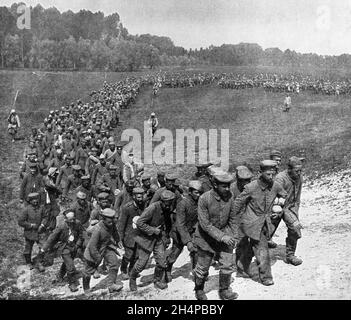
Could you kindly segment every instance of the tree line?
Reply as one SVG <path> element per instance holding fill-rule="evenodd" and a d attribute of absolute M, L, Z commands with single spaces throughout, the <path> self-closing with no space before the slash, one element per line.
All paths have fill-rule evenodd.
<path fill-rule="evenodd" d="M 107 16 L 100 11 L 94 13 L 88 10 L 81 10 L 75 13 L 70 10 L 62 13 L 54 7 L 45 9 L 40 5 L 30 8 L 30 29 L 19 30 L 16 22 L 18 17 L 17 8 L 22 3 L 15 3 L 10 7 L 0 7 L 0 68 L 36 68 L 46 70 L 99 70 L 122 71 L 135 71 L 145 67 L 152 69 L 159 66 L 170 66 L 209 65 L 250 66 L 263 65 L 268 66 L 319 67 L 334 68 L 351 66 L 351 55 L 345 54 L 338 56 L 325 56 L 314 54 L 302 54 L 288 49 L 283 51 L 278 48 L 269 48 L 264 50 L 257 44 L 245 43 L 235 44 L 226 44 L 204 48 L 187 50 L 179 46 L 175 46 L 171 38 L 147 34 L 131 35 L 121 22 L 120 17 L 117 12 Z"/>

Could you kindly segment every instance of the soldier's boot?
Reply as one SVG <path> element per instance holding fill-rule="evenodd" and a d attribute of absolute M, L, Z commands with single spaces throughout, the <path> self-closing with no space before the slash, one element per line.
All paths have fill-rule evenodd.
<path fill-rule="evenodd" d="M 130 271 L 129 276 L 129 286 L 131 291 L 137 291 L 137 286 L 136 279 L 138 274 L 135 270 L 134 268 Z"/>
<path fill-rule="evenodd" d="M 295 266 L 301 265 L 303 261 L 299 258 L 295 256 L 295 253 L 297 245 L 297 240 L 288 238 L 286 238 L 286 262 Z"/>
<path fill-rule="evenodd" d="M 25 262 L 27 266 L 31 269 L 33 269 L 33 263 L 32 265 L 31 255 L 29 254 L 24 254 L 23 257 L 24 255 Z"/>
<path fill-rule="evenodd" d="M 205 279 L 200 278 L 195 275 L 194 274 L 195 282 L 195 289 L 194 287 L 195 292 L 195 296 L 197 300 L 207 300 L 207 297 L 204 291 Z"/>
<path fill-rule="evenodd" d="M 67 275 L 69 284 L 69 288 L 71 292 L 75 292 L 78 291 L 78 286 L 76 281 L 75 274 L 73 271 L 72 273 L 68 273 Z"/>
<path fill-rule="evenodd" d="M 276 244 L 273 240 L 269 240 L 268 243 L 268 248 L 277 248 L 278 244 L 277 246 L 277 242 Z"/>
<path fill-rule="evenodd" d="M 172 268 L 173 264 L 169 263 L 168 262 L 166 269 L 166 278 L 165 278 L 167 283 L 172 282 L 173 278 L 172 277 Z"/>
<path fill-rule="evenodd" d="M 57 274 L 56 276 L 56 280 L 55 278 L 52 283 L 55 284 L 59 284 L 64 282 L 64 277 L 66 273 L 66 267 L 64 263 L 62 263 L 60 269 Z"/>
<path fill-rule="evenodd" d="M 220 272 L 219 275 L 219 295 L 220 299 L 225 300 L 234 300 L 238 298 L 238 294 L 235 292 L 234 293 L 230 287 L 231 277 L 231 275 L 229 274 L 224 274 Z"/>
<path fill-rule="evenodd" d="M 110 268 L 107 278 L 107 282 L 109 293 L 121 291 L 123 287 L 123 284 L 121 283 L 115 283 L 117 278 L 118 269 Z"/>
<path fill-rule="evenodd" d="M 155 267 L 154 276 L 154 287 L 162 290 L 166 289 L 168 286 L 166 280 L 166 270 L 157 266 Z"/>
<path fill-rule="evenodd" d="M 124 280 L 128 280 L 129 278 L 129 276 L 127 270 L 128 264 L 128 260 L 123 257 L 122 260 L 120 269 L 121 271 L 121 279 Z"/>
<path fill-rule="evenodd" d="M 91 277 L 88 275 L 83 274 L 83 280 L 82 278 L 83 285 L 83 289 L 85 293 L 88 293 L 90 290 L 90 281 Z"/>

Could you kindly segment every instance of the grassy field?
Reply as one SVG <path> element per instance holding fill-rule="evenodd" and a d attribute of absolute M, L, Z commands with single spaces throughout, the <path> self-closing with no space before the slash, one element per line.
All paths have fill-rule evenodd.
<path fill-rule="evenodd" d="M 348 167 L 351 148 L 349 143 L 351 136 L 351 97 L 332 97 L 307 93 L 292 96 L 292 110 L 288 114 L 281 111 L 284 94 L 268 93 L 261 89 L 235 90 L 226 90 L 213 86 L 179 89 L 161 89 L 159 96 L 152 101 L 151 89 L 144 90 L 133 107 L 123 112 L 122 117 L 123 122 L 116 132 L 117 139 L 124 128 L 143 128 L 143 123 L 153 110 L 157 114 L 161 127 L 174 131 L 178 129 L 230 129 L 230 159 L 232 166 L 245 162 L 257 169 L 258 162 L 267 157 L 271 148 L 283 150 L 283 163 L 292 155 L 304 156 L 306 160 L 305 175 L 311 183 L 318 176 Z M 115 81 L 128 76 L 137 76 L 138 73 L 129 74 L 111 73 L 68 73 L 10 72 L 0 71 L 0 155 L 1 159 L 0 172 L 0 292 L 16 282 L 15 268 L 21 257 L 23 246 L 22 231 L 17 225 L 16 217 L 21 208 L 18 199 L 18 193 L 20 181 L 18 173 L 26 141 L 21 141 L 11 144 L 6 129 L 6 119 L 17 89 L 20 93 L 16 105 L 22 124 L 21 135 L 28 136 L 31 125 L 38 125 L 47 114 L 48 110 L 57 108 L 80 98 L 87 100 L 89 92 L 100 87 L 104 81 Z M 196 170 L 193 166 L 178 166 L 175 170 L 185 177 Z M 235 68 L 220 72 L 234 72 Z M 241 72 L 246 69 L 237 69 Z"/>

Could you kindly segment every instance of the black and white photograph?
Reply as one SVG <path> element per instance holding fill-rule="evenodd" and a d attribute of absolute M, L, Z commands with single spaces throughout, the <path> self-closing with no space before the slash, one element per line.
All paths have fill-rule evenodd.
<path fill-rule="evenodd" d="M 173 314 L 222 316 L 224 308 L 228 315 L 240 300 L 351 300 L 351 0 L 193 0 L 27 0 L 23 2 L 0 0 L 0 300 L 111 300 L 123 302 L 125 307 L 120 316 L 150 316 L 154 318 Z M 147 306 L 162 300 L 170 308 Z M 230 307 L 224 300 L 237 301 Z M 187 304 L 174 304 L 179 300 Z"/>

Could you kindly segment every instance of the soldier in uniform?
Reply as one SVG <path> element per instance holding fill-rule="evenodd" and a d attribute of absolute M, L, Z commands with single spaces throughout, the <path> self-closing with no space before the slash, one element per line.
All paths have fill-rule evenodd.
<path fill-rule="evenodd" d="M 76 189 L 81 185 L 82 181 L 81 179 L 82 175 L 81 170 L 81 166 L 79 165 L 74 165 L 72 166 L 73 172 L 74 173 L 69 176 L 68 177 L 67 182 L 65 188 L 63 192 L 63 198 L 67 199 L 69 197 L 72 201 L 74 198 L 75 193 L 76 195 Z"/>
<path fill-rule="evenodd" d="M 144 189 L 137 187 L 132 190 L 133 196 L 133 200 L 121 206 L 121 213 L 119 218 L 118 227 L 120 238 L 125 249 L 125 253 L 122 260 L 121 267 L 122 279 L 125 280 L 129 279 L 129 275 L 135 263 L 137 256 L 137 245 L 135 239 L 137 232 L 135 222 L 135 217 L 139 217 L 143 211 L 145 207 L 144 194 Z"/>
<path fill-rule="evenodd" d="M 56 228 L 46 241 L 42 249 L 42 254 L 53 250 L 62 255 L 63 262 L 57 275 L 55 282 L 62 282 L 65 275 L 67 272 L 69 287 L 72 292 L 78 291 L 78 286 L 79 284 L 76 277 L 76 269 L 74 263 L 75 258 L 82 255 L 83 237 L 83 228 L 79 220 L 75 216 L 74 212 L 70 210 L 64 211 L 64 222 L 56 227 Z"/>
<path fill-rule="evenodd" d="M 234 215 L 241 216 L 240 227 L 242 232 L 248 239 L 245 243 L 247 247 L 242 247 L 242 252 L 239 258 L 238 264 L 242 265 L 242 269 L 249 277 L 251 274 L 249 269 L 253 254 L 255 257 L 259 272 L 259 277 L 263 285 L 269 286 L 274 284 L 271 271 L 270 258 L 268 250 L 268 241 L 272 236 L 274 228 L 271 221 L 271 214 L 274 201 L 277 197 L 286 198 L 286 193 L 280 185 L 273 180 L 276 168 L 276 162 L 271 160 L 265 160 L 260 163 L 260 174 L 258 179 L 251 182 L 245 186 L 243 191 L 234 201 Z M 240 214 L 243 209 L 242 215 Z"/>
<path fill-rule="evenodd" d="M 154 284 L 156 288 L 165 289 L 168 287 L 166 280 L 166 255 L 165 251 L 166 243 L 170 237 L 170 233 L 172 226 L 171 215 L 170 217 L 171 210 L 175 197 L 174 193 L 168 190 L 164 190 L 161 194 L 160 200 L 149 205 L 139 218 L 136 223 L 138 229 L 138 233 L 135 240 L 138 245 L 138 249 L 137 254 L 138 258 L 133 267 L 130 273 L 130 288 L 133 292 L 137 290 L 136 279 L 138 275 L 143 271 L 150 257 L 151 253 L 153 253 L 156 263 L 154 274 Z"/>
<path fill-rule="evenodd" d="M 28 195 L 31 193 L 35 192 L 39 193 L 39 204 L 43 203 L 44 181 L 42 176 L 38 172 L 38 167 L 37 163 L 34 163 L 34 162 L 29 164 L 30 172 L 29 174 L 25 175 L 22 181 L 20 188 L 20 202 L 27 200 Z"/>
<path fill-rule="evenodd" d="M 67 182 L 68 178 L 72 173 L 73 175 L 73 170 L 72 165 L 73 159 L 72 155 L 68 154 L 70 155 L 66 155 L 65 160 L 65 164 L 59 168 L 59 174 L 56 181 L 56 185 L 62 189 L 63 190 L 65 189 Z"/>
<path fill-rule="evenodd" d="M 116 212 L 118 218 L 120 215 L 120 211 L 122 207 L 123 206 L 129 202 L 133 200 L 133 189 L 136 185 L 135 181 L 133 179 L 126 182 L 125 187 L 121 192 L 120 191 L 117 195 L 115 199 L 113 207 Z"/>
<path fill-rule="evenodd" d="M 40 248 L 42 244 L 41 239 L 39 234 L 43 228 L 42 224 L 43 214 L 43 207 L 41 207 L 39 201 L 40 195 L 36 192 L 32 192 L 27 195 L 27 200 L 29 205 L 24 208 L 19 216 L 18 223 L 20 227 L 24 228 L 25 247 L 23 255 L 28 266 L 32 267 L 32 252 L 33 246 L 36 242 Z M 37 257 L 37 267 L 40 272 L 46 271 L 42 264 L 42 259 L 43 257 L 40 253 Z"/>
<path fill-rule="evenodd" d="M 115 222 L 115 216 L 116 214 L 114 210 L 110 208 L 105 208 L 101 213 L 102 220 L 97 225 L 94 229 L 92 235 L 84 252 L 85 264 L 85 269 L 83 275 L 83 288 L 86 293 L 90 288 L 90 282 L 91 276 L 95 273 L 103 259 L 105 260 L 108 267 L 107 285 L 110 293 L 119 291 L 123 288 L 123 284 L 116 284 L 118 269 L 118 259 L 116 255 L 117 248 L 121 248 L 120 240 Z"/>
<path fill-rule="evenodd" d="M 275 177 L 275 181 L 280 184 L 287 193 L 287 197 L 283 209 L 283 215 L 277 217 L 272 221 L 275 226 L 275 229 L 278 228 L 280 220 L 283 219 L 287 227 L 288 231 L 286 241 L 286 262 L 295 266 L 302 264 L 302 259 L 295 256 L 296 246 L 297 248 L 297 242 L 301 237 L 301 232 L 302 226 L 299 220 L 299 214 L 298 214 L 300 203 L 301 192 L 303 180 L 301 172 L 302 172 L 303 163 L 304 159 L 293 156 L 288 160 L 288 168 L 280 173 Z"/>
<path fill-rule="evenodd" d="M 201 181 L 196 180 L 190 180 L 188 186 L 188 194 L 178 203 L 176 213 L 176 222 L 173 226 L 172 234 L 173 242 L 170 254 L 167 257 L 167 267 L 166 274 L 168 282 L 172 281 L 171 271 L 174 264 L 186 245 L 190 254 L 192 265 L 192 269 L 194 269 L 197 261 L 197 255 L 196 257 L 197 250 L 193 241 L 193 236 L 198 221 L 197 216 L 198 200 L 203 190 Z"/>
<path fill-rule="evenodd" d="M 234 271 L 234 259 L 233 250 L 236 244 L 236 240 L 238 237 L 238 229 L 230 188 L 230 183 L 235 179 L 232 175 L 219 169 L 213 176 L 213 189 L 205 193 L 199 198 L 198 207 L 198 224 L 194 236 L 194 242 L 197 248 L 198 254 L 198 258 L 196 266 L 194 270 L 195 290 L 195 295 L 198 300 L 208 300 L 204 291 L 204 286 L 212 261 L 216 254 L 219 256 L 219 295 L 222 300 L 235 300 L 239 295 L 230 289 L 231 275 Z"/>

